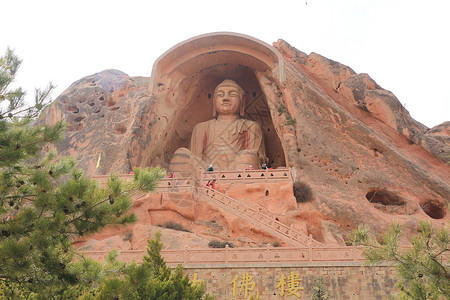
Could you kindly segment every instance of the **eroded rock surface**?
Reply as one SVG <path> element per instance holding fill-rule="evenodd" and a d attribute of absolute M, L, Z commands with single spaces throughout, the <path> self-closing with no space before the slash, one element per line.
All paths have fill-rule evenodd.
<path fill-rule="evenodd" d="M 114 245 L 121 250 L 144 249 L 147 244 L 147 240 L 152 238 L 156 229 L 162 230 L 165 249 L 182 249 L 187 246 L 193 248 L 207 248 L 210 241 L 215 241 L 221 243 L 227 242 L 236 247 L 260 247 L 267 244 L 278 245 L 287 245 L 283 241 L 260 229 L 252 223 L 233 214 L 231 210 L 215 205 L 203 197 L 192 191 L 171 192 L 160 192 L 136 196 L 132 210 L 139 219 L 138 223 L 121 228 L 108 229 L 89 237 L 85 240 L 79 240 L 76 245 L 85 250 L 103 250 L 107 248 L 114 249 Z M 216 185 L 217 190 L 228 194 L 239 200 L 265 211 L 271 210 L 284 224 L 290 222 L 290 214 L 295 214 L 297 207 L 292 191 L 292 185 L 288 183 L 258 183 L 254 184 Z M 267 190 L 271 190 L 271 195 L 266 195 Z"/>
<path fill-rule="evenodd" d="M 63 155 L 70 155 L 76 157 L 80 168 L 84 169 L 89 176 L 114 171 L 122 173 L 129 173 L 132 168 L 130 161 L 130 148 L 132 140 L 140 129 L 140 121 L 147 119 L 153 101 L 148 91 L 148 78 L 138 77 L 132 78 L 120 71 L 114 70 L 107 70 L 88 76 L 74 83 L 55 100 L 42 117 L 43 122 L 53 123 L 60 119 L 64 119 L 68 124 L 66 138 L 57 147 L 58 152 Z M 101 154 L 99 170 L 94 169 Z"/>
<path fill-rule="evenodd" d="M 350 68 L 314 53 L 307 55 L 279 39 L 274 45 L 284 59 L 285 80 L 281 81 L 274 73 L 254 71 L 238 66 L 205 67 L 204 73 L 196 72 L 192 85 L 178 79 L 179 73 L 174 74 L 171 80 L 155 83 L 156 89 L 148 89 L 149 78 L 130 77 L 120 71 L 108 70 L 84 78 L 76 82 L 58 97 L 43 117 L 43 121 L 51 123 L 63 118 L 69 123 L 66 139 L 57 146 L 61 155 L 74 155 L 88 175 L 103 174 L 113 171 L 128 173 L 133 166 L 149 166 L 160 165 L 166 168 L 176 148 L 187 146 L 193 127 L 197 123 L 211 118 L 211 111 L 208 107 L 208 92 L 216 83 L 212 80 L 202 87 L 202 78 L 212 78 L 208 72 L 215 76 L 237 72 L 233 79 L 241 82 L 255 104 L 247 117 L 261 122 L 266 136 L 269 157 L 274 165 L 290 167 L 295 183 L 302 183 L 304 191 L 298 191 L 296 202 L 291 183 L 286 192 L 281 185 L 275 195 L 285 195 L 267 200 L 266 187 L 257 184 L 250 186 L 217 185 L 235 199 L 250 199 L 254 205 L 273 213 L 283 223 L 328 244 L 343 243 L 350 231 L 361 224 L 368 224 L 376 232 L 381 234 L 394 219 L 405 225 L 407 233 L 415 232 L 419 220 L 427 220 L 440 227 L 449 221 L 448 206 L 450 189 L 450 121 L 430 129 L 414 120 L 393 94 L 381 87 L 367 74 L 357 74 Z M 192 195 L 183 193 L 151 194 L 135 200 L 134 209 L 140 219 L 138 223 L 124 229 L 108 230 L 94 237 L 96 241 L 84 241 L 86 249 L 101 249 L 107 247 L 142 249 L 155 226 L 171 220 L 192 232 L 181 232 L 168 229 L 163 233 L 189 242 L 192 246 L 205 246 L 211 240 L 227 240 L 238 246 L 254 246 L 278 241 L 236 216 Z M 100 169 L 94 168 L 101 153 Z M 169 242 L 170 247 L 177 247 L 176 243 Z M 129 241 L 131 233 L 134 243 Z"/>

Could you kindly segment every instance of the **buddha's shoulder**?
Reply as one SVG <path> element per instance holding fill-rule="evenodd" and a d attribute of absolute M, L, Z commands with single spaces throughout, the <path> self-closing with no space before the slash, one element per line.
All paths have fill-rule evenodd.
<path fill-rule="evenodd" d="M 242 124 L 255 125 L 259 126 L 261 125 L 257 122 L 252 120 L 246 119 L 240 119 L 240 120 Z"/>
<path fill-rule="evenodd" d="M 241 133 L 246 132 L 250 132 L 253 134 L 260 134 L 262 131 L 261 125 L 257 122 L 251 120 L 245 119 L 240 119 L 240 120 L 236 127 L 239 132 Z"/>
<path fill-rule="evenodd" d="M 260 122 L 259 124 L 258 122 L 246 119 L 241 119 L 241 122 L 242 126 L 246 127 L 247 128 L 252 128 L 257 129 L 261 128 Z"/>
<path fill-rule="evenodd" d="M 202 130 L 209 128 L 211 125 L 212 124 L 216 121 L 216 119 L 212 119 L 204 122 L 201 122 L 197 124 L 194 126 L 194 130 L 200 130 L 204 129 Z"/>

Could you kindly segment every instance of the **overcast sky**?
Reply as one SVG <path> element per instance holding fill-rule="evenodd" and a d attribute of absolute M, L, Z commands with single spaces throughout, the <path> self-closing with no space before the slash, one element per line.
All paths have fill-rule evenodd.
<path fill-rule="evenodd" d="M 271 44 L 281 38 L 305 53 L 315 52 L 346 65 L 358 73 L 367 73 L 382 87 L 393 92 L 414 118 L 428 127 L 432 127 L 450 119 L 450 0 L 319 0 L 233 1 L 172 1 L 166 0 L 150 1 L 79 0 L 75 1 L 25 0 L 4 1 L 0 1 L 0 53 L 4 54 L 8 45 L 24 60 L 15 84 L 28 90 L 30 100 L 35 87 L 44 87 L 51 81 L 58 86 L 53 95 L 54 99 L 75 81 L 89 75 L 111 68 L 120 70 L 131 76 L 150 76 L 153 62 L 171 47 L 194 36 L 217 31 L 229 31 L 249 35 Z"/>

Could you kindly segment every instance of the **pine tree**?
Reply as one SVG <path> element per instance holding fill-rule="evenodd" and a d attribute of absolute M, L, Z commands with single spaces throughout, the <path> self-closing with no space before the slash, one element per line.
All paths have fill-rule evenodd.
<path fill-rule="evenodd" d="M 149 299 L 162 300 L 166 299 L 175 300 L 190 299 L 194 300 L 199 299 L 214 299 L 214 297 L 205 294 L 205 289 L 203 284 L 195 284 L 190 281 L 187 275 L 183 277 L 183 268 L 179 264 L 173 272 L 166 264 L 160 253 L 162 248 L 161 237 L 161 233 L 157 231 L 152 240 L 148 241 L 147 253 L 143 258 L 143 262 L 140 266 L 135 263 L 129 264 L 121 263 L 116 260 L 117 254 L 111 253 L 105 263 L 94 262 L 92 261 L 87 265 L 92 266 L 96 264 L 100 265 L 96 270 L 104 270 L 101 276 L 97 276 L 98 272 L 94 272 L 90 271 L 90 288 L 87 287 L 80 299 Z M 83 269 L 81 262 L 76 267 Z M 99 284 L 97 290 L 91 287 Z"/>
<path fill-rule="evenodd" d="M 353 233 L 352 240 L 355 245 L 362 245 L 365 249 L 363 253 L 369 264 L 391 263 L 395 266 L 398 281 L 397 286 L 400 292 L 399 296 L 403 299 L 450 299 L 450 269 L 448 264 L 448 260 L 450 237 L 448 226 L 437 230 L 432 227 L 431 223 L 427 222 L 420 222 L 420 227 L 417 234 L 413 236 L 411 242 L 413 247 L 400 249 L 399 242 L 402 236 L 402 227 L 397 224 L 392 224 L 391 228 L 381 237 L 377 239 L 371 235 L 368 226 L 361 226 Z M 444 257 L 447 257 L 447 261 L 444 261 Z"/>
<path fill-rule="evenodd" d="M 0 57 L 0 291 L 7 294 L 10 290 L 17 294 L 15 287 L 19 286 L 23 293 L 34 293 L 45 298 L 58 297 L 83 281 L 83 275 L 78 269 L 71 266 L 76 252 L 71 246 L 72 241 L 82 236 L 97 232 L 108 225 L 132 223 L 137 218 L 128 212 L 131 206 L 130 192 L 137 189 L 152 190 L 163 173 L 161 169 L 136 169 L 132 183 L 121 182 L 116 174 L 111 176 L 106 187 L 86 178 L 83 172 L 74 168 L 76 163 L 73 158 L 58 159 L 54 151 L 41 151 L 44 147 L 61 140 L 65 129 L 64 122 L 58 122 L 52 126 L 40 126 L 35 124 L 34 120 L 49 102 L 48 97 L 54 86 L 50 84 L 44 91 L 37 90 L 34 105 L 26 107 L 24 100 L 24 92 L 19 88 L 12 91 L 9 87 L 15 77 L 21 62 L 9 48 L 3 57 Z"/>
<path fill-rule="evenodd" d="M 314 286 L 312 291 L 312 295 L 311 299 L 314 300 L 328 300 L 329 297 L 328 296 L 326 292 L 321 279 L 317 279 Z"/>

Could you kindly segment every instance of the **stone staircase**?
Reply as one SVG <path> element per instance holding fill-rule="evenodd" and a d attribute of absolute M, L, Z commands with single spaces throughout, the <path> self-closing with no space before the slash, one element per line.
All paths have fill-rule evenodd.
<path fill-rule="evenodd" d="M 156 192 L 180 192 L 189 190 L 193 190 L 200 196 L 212 202 L 223 209 L 244 219 L 260 230 L 267 232 L 293 246 L 304 247 L 312 247 L 316 248 L 325 247 L 323 244 L 313 239 L 311 235 L 309 236 L 294 229 L 276 220 L 274 216 L 267 212 L 260 211 L 244 203 L 208 187 L 204 184 L 211 180 L 216 180 L 216 183 L 240 183 L 259 182 L 263 180 L 276 181 L 292 180 L 290 173 L 288 169 L 277 169 L 275 170 L 255 170 L 202 172 L 199 180 L 193 177 L 189 178 L 167 178 L 161 179 Z M 100 175 L 93 178 L 106 185 L 109 175 Z M 132 175 L 124 174 L 120 179 L 131 180 Z"/>
<path fill-rule="evenodd" d="M 197 193 L 222 208 L 246 220 L 254 226 L 283 240 L 289 245 L 303 247 L 324 247 L 325 245 L 313 239 L 311 235 L 308 236 L 276 220 L 274 216 L 261 212 L 243 203 L 224 194 L 205 186 L 201 186 L 196 188 Z"/>

